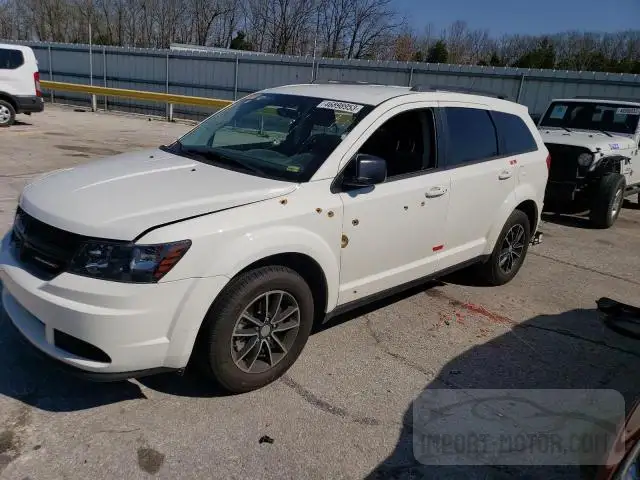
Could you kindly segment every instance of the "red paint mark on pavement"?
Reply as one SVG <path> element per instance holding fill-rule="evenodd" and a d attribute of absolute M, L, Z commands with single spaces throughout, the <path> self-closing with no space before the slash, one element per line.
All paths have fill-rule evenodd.
<path fill-rule="evenodd" d="M 469 311 L 483 316 L 489 320 L 494 323 L 501 324 L 515 325 L 516 322 L 508 318 L 491 312 L 484 307 L 480 305 L 476 305 L 471 303 L 466 303 L 461 305 L 462 308 Z"/>

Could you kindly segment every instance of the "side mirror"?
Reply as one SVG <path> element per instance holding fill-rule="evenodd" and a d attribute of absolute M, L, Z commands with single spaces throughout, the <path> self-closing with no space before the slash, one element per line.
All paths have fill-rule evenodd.
<path fill-rule="evenodd" d="M 346 170 L 343 182 L 343 186 L 358 188 L 376 185 L 385 181 L 387 177 L 387 167 L 386 162 L 383 158 L 367 154 L 358 154 Z"/>

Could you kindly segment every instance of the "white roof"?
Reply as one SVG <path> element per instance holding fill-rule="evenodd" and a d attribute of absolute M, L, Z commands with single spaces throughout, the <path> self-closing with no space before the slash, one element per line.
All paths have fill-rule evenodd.
<path fill-rule="evenodd" d="M 23 51 L 32 51 L 31 47 L 15 44 L 4 44 L 0 43 L 0 48 L 18 50 L 25 52 Z"/>
<path fill-rule="evenodd" d="M 377 105 L 387 100 L 401 96 L 414 95 L 427 96 L 431 99 L 450 100 L 452 96 L 461 101 L 477 102 L 480 98 L 486 104 L 501 105 L 510 109 L 520 107 L 525 110 L 527 108 L 513 102 L 470 92 L 468 93 L 453 90 L 448 92 L 445 87 L 439 87 L 431 91 L 412 91 L 410 87 L 389 85 L 361 84 L 321 83 L 317 84 L 308 84 L 288 85 L 266 89 L 265 92 L 305 96 L 369 105 Z"/>
<path fill-rule="evenodd" d="M 265 91 L 272 93 L 278 93 L 322 98 L 326 99 L 372 105 L 376 105 L 391 98 L 410 93 L 410 87 L 362 84 L 337 84 L 311 84 L 289 85 L 267 89 Z"/>
<path fill-rule="evenodd" d="M 583 98 L 570 98 L 566 99 L 553 99 L 552 102 L 570 102 L 591 103 L 608 104 L 623 105 L 636 106 L 640 106 L 640 98 L 638 101 L 620 100 L 613 99 Z"/>

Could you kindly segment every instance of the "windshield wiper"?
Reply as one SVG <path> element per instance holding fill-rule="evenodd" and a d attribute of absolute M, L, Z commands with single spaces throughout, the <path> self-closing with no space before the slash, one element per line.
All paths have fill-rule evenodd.
<path fill-rule="evenodd" d="M 224 163 L 261 175 L 266 175 L 263 171 L 247 163 L 232 157 L 220 153 L 209 147 L 187 147 L 178 142 L 178 147 L 181 153 L 195 155 L 210 161 L 212 160 L 219 163 Z"/>
<path fill-rule="evenodd" d="M 613 135 L 612 135 L 608 132 L 603 130 L 599 130 L 599 132 L 604 134 L 608 136 L 609 137 L 613 137 Z"/>
<path fill-rule="evenodd" d="M 566 127 L 562 126 L 559 127 L 561 128 L 568 132 L 569 133 L 574 133 L 571 130 Z"/>

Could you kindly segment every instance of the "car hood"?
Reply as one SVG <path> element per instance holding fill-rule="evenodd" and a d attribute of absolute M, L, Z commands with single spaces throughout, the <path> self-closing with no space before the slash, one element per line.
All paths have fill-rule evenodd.
<path fill-rule="evenodd" d="M 541 128 L 540 131 L 544 143 L 558 144 L 585 147 L 592 152 L 600 151 L 604 152 L 631 149 L 635 146 L 631 138 L 620 135 L 611 134 L 611 137 L 601 132 L 572 130 L 570 133 L 562 129 L 553 129 Z"/>
<path fill-rule="evenodd" d="M 86 236 L 131 241 L 149 228 L 183 219 L 273 198 L 294 191 L 296 184 L 246 174 L 206 164 L 160 150 L 155 149 L 141 152 L 117 155 L 69 169 L 59 170 L 43 175 L 25 187 L 20 199 L 20 205 L 27 213 L 52 226 Z"/>

